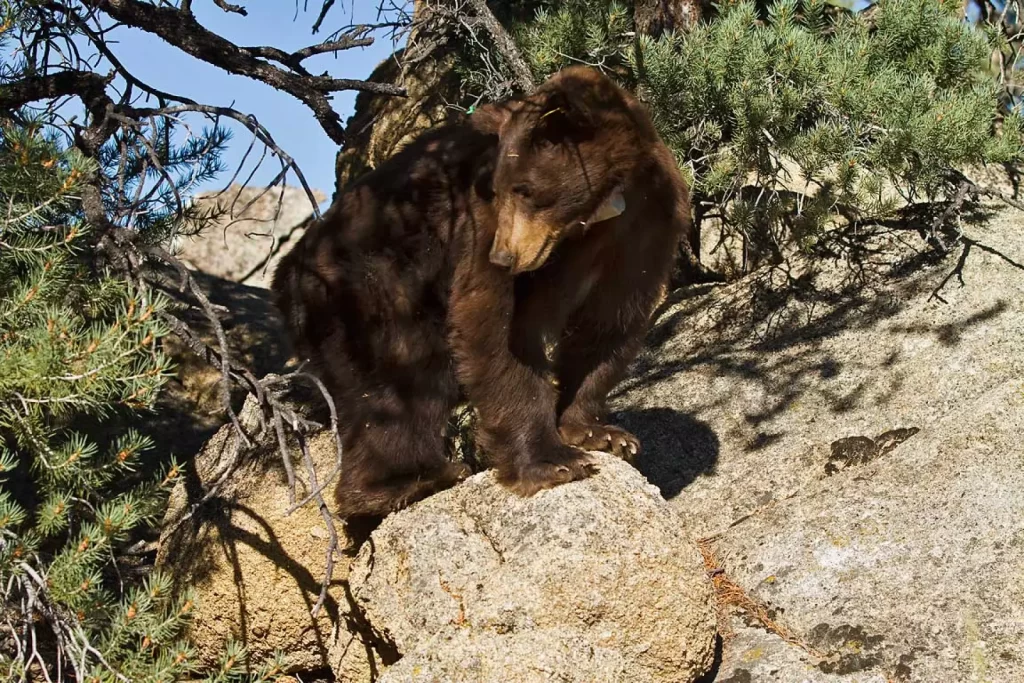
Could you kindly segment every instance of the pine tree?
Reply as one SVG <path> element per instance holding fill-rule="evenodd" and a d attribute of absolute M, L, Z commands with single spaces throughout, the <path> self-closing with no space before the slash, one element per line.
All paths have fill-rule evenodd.
<path fill-rule="evenodd" d="M 716 6 L 717 14 L 686 32 L 667 33 L 656 39 L 636 33 L 624 5 L 614 0 L 570 0 L 549 3 L 512 29 L 538 80 L 569 64 L 584 63 L 601 67 L 639 95 L 649 106 L 659 130 L 692 183 L 697 224 L 709 213 L 719 217 L 726 229 L 753 239 L 767 235 L 778 241 L 787 233 L 806 249 L 828 242 L 828 228 L 844 220 L 886 217 L 901 204 L 949 200 L 957 193 L 957 168 L 1021 160 L 1021 117 L 1016 110 L 1000 113 L 1000 93 L 988 62 L 999 41 L 960 18 L 961 3 L 950 0 L 880 0 L 869 16 L 840 9 L 827 0 L 778 0 L 772 4 L 728 0 Z"/>
<path fill-rule="evenodd" d="M 132 483 L 139 460 L 151 443 L 133 430 L 109 438 L 89 435 L 114 411 L 143 409 L 150 406 L 168 371 L 168 362 L 158 345 L 165 332 L 155 315 L 163 304 L 159 299 L 132 289 L 121 280 L 91 272 L 86 258 L 91 228 L 78 217 L 74 199 L 94 167 L 75 150 L 61 149 L 37 121 L 22 125 L 8 121 L 0 130 L 0 199 L 5 209 L 0 221 L 0 431 L 4 441 L 0 448 L 0 574 L 9 578 L 7 600 L 28 600 L 57 632 L 36 633 L 37 638 L 55 637 L 66 652 L 79 652 L 86 641 L 99 653 L 86 657 L 80 675 L 99 680 L 110 678 L 100 656 L 120 671 L 170 676 L 187 660 L 188 648 L 175 640 L 191 600 L 186 594 L 172 599 L 166 579 L 158 574 L 123 596 L 111 594 L 106 574 L 114 554 L 138 526 L 153 522 L 160 510 L 161 494 L 177 475 L 175 466 L 162 476 Z M 26 675 L 24 667 L 56 665 L 42 656 L 33 662 L 29 637 L 12 652 L 5 652 L 0 667 L 15 679 Z"/>
<path fill-rule="evenodd" d="M 117 151 L 140 147 L 124 137 L 142 134 L 138 129 L 123 129 L 101 150 L 97 162 L 87 158 L 55 133 L 53 111 L 24 109 L 0 120 L 0 513 L 0 583 L 5 606 L 0 624 L 0 676 L 3 680 L 116 681 L 174 681 L 191 671 L 191 648 L 181 636 L 195 599 L 189 589 L 175 592 L 169 577 L 155 570 L 140 580 L 124 573 L 129 545 L 157 523 L 180 469 L 173 461 L 160 466 L 145 458 L 153 443 L 131 426 L 151 408 L 171 369 L 160 343 L 167 331 L 159 318 L 167 303 L 150 289 L 136 288 L 97 259 L 98 229 L 84 219 L 80 196 L 90 178 L 118 179 L 105 188 L 106 200 L 135 195 L 140 213 L 132 225 L 141 244 L 160 244 L 187 218 L 172 209 L 172 195 L 220 170 L 216 159 L 228 136 L 217 128 L 192 137 L 182 147 L 172 147 L 170 130 L 156 131 L 166 146 L 154 151 L 165 173 L 179 184 L 142 192 L 153 167 L 140 158 L 125 157 Z M 276 661 L 255 672 L 245 668 L 245 649 L 232 644 L 211 681 L 274 680 L 282 669 Z M 17 5 L 0 5 L 0 52 L 11 53 L 4 39 L 19 19 Z M 0 88 L 30 72 L 29 63 L 0 63 Z"/>
<path fill-rule="evenodd" d="M 165 491 L 178 474 L 175 465 L 158 477 L 137 477 L 137 467 L 150 442 L 132 429 L 118 435 L 102 435 L 103 419 L 116 413 L 149 408 L 167 375 L 168 361 L 158 346 L 165 332 L 156 315 L 164 302 L 147 293 L 133 290 L 124 281 L 92 271 L 86 258 L 91 232 L 75 205 L 82 181 L 96 170 L 85 158 L 44 135 L 42 122 L 6 122 L 0 131 L 0 286 L 0 461 L 0 569 L 11 605 L 23 600 L 50 625 L 46 631 L 29 624 L 14 652 L 3 652 L 0 669 L 16 681 L 34 667 L 72 666 L 70 661 L 57 662 L 41 653 L 33 660 L 33 639 L 55 640 L 63 652 L 80 653 L 87 642 L 96 652 L 85 652 L 75 672 L 89 680 L 113 680 L 112 668 L 139 680 L 169 680 L 187 664 L 189 649 L 176 638 L 192 601 L 188 594 L 171 597 L 168 579 L 156 573 L 121 596 L 111 591 L 112 559 L 135 529 L 157 519 Z"/>

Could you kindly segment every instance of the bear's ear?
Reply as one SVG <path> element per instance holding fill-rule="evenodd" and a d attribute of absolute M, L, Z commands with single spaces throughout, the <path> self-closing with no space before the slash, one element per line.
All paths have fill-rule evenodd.
<path fill-rule="evenodd" d="M 488 103 L 477 108 L 469 115 L 469 120 L 473 127 L 484 133 L 501 135 L 514 113 L 522 107 L 523 102 L 519 100 L 508 100 L 499 102 Z"/>
<path fill-rule="evenodd" d="M 541 99 L 532 132 L 532 139 L 536 144 L 547 145 L 557 145 L 565 143 L 577 143 L 593 136 L 595 129 L 595 123 L 584 105 L 569 93 L 557 89 Z"/>

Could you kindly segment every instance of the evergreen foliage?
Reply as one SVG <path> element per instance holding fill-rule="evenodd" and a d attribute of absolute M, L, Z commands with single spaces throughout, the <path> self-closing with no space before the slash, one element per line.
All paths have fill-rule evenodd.
<path fill-rule="evenodd" d="M 103 435 L 103 424 L 117 414 L 150 408 L 168 372 L 168 361 L 158 346 L 165 332 L 156 315 L 163 301 L 93 269 L 89 261 L 91 227 L 83 221 L 75 202 L 83 182 L 98 169 L 73 149 L 64 149 L 43 134 L 41 121 L 24 124 L 7 122 L 0 131 L 0 289 L 0 459 L 0 567 L 9 601 L 33 600 L 71 653 L 88 641 L 97 652 L 86 654 L 81 673 L 88 680 L 115 680 L 108 665 L 135 680 L 169 680 L 188 663 L 189 649 L 178 637 L 192 600 L 188 593 L 172 597 L 166 577 L 156 574 L 120 595 L 110 574 L 132 532 L 155 521 L 162 509 L 163 494 L 179 472 L 174 464 L 155 477 L 138 474 L 140 459 L 152 443 L 132 429 L 120 434 Z M 0 667 L 14 681 L 26 676 L 25 667 L 56 665 L 44 658 L 34 661 L 24 652 L 4 652 Z M 31 647 L 30 637 L 20 647 Z"/>
<path fill-rule="evenodd" d="M 537 77 L 541 78 L 569 64 L 582 62 L 593 66 L 614 69 L 624 61 L 633 44 L 632 10 L 620 1 L 595 3 L 585 0 L 569 0 L 538 9 L 532 22 L 516 27 L 518 40 Z"/>
<path fill-rule="evenodd" d="M 778 0 L 764 8 L 750 0 L 729 0 L 715 7 L 718 14 L 689 31 L 654 37 L 635 34 L 625 7 L 615 0 L 572 0 L 551 3 L 514 29 L 517 40 L 538 78 L 576 62 L 599 66 L 636 91 L 649 106 L 659 130 L 692 181 L 697 221 L 712 212 L 730 229 L 750 238 L 757 233 L 780 236 L 783 225 L 806 248 L 820 241 L 840 216 L 851 219 L 884 217 L 902 203 L 948 199 L 957 191 L 954 170 L 977 164 L 1016 162 L 1021 156 L 1021 120 L 1015 110 L 999 118 L 999 88 L 989 69 L 989 56 L 1001 43 L 960 18 L 961 3 L 950 0 L 881 0 L 868 15 L 841 10 L 825 0 Z"/>
<path fill-rule="evenodd" d="M 169 129 L 157 129 L 152 157 L 117 153 L 141 147 L 142 127 L 119 131 L 92 161 L 62 140 L 53 110 L 23 110 L 0 120 L 0 534 L 0 582 L 5 607 L 0 622 L 0 680 L 153 681 L 176 681 L 192 670 L 192 651 L 182 634 L 195 600 L 190 590 L 175 591 L 168 576 L 154 570 L 142 579 L 130 571 L 129 546 L 162 517 L 166 494 L 181 470 L 173 461 L 160 466 L 145 457 L 153 443 L 130 426 L 151 409 L 171 367 L 159 344 L 167 331 L 158 317 L 167 303 L 151 290 L 135 288 L 96 258 L 100 229 L 84 220 L 80 197 L 85 184 L 98 176 L 104 184 L 104 202 L 135 209 L 130 225 L 141 245 L 161 243 L 189 217 L 173 209 L 173 197 L 220 170 L 218 158 L 228 136 L 217 127 L 174 147 Z M 252 672 L 245 665 L 245 650 L 232 644 L 210 681 L 274 680 L 282 669 L 278 661 Z M 0 5 L 0 51 L 11 54 L 5 39 L 20 19 L 17 5 Z M 0 63 L 0 88 L 32 71 L 29 61 Z"/>

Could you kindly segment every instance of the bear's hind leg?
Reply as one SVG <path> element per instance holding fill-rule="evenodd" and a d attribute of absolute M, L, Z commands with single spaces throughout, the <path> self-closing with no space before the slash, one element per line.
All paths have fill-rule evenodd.
<path fill-rule="evenodd" d="M 344 482 L 335 490 L 339 516 L 345 519 L 364 517 L 382 518 L 393 512 L 400 510 L 435 493 L 442 491 L 455 485 L 471 474 L 470 468 L 462 463 L 446 462 L 436 468 L 412 474 L 394 477 L 378 482 L 370 482 L 359 484 L 352 482 Z"/>
<path fill-rule="evenodd" d="M 447 363 L 423 363 L 415 370 L 415 374 L 389 385 L 382 381 L 385 373 L 375 373 L 376 386 L 358 394 L 349 410 L 348 428 L 345 435 L 342 471 L 335 493 L 338 513 L 342 518 L 363 517 L 382 517 L 456 484 L 471 473 L 465 464 L 449 462 L 445 454 L 444 432 L 450 411 L 457 397 L 457 389 Z"/>

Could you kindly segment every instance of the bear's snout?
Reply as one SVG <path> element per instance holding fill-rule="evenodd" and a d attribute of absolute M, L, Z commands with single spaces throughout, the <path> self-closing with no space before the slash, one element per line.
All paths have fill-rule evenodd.
<path fill-rule="evenodd" d="M 495 245 L 491 250 L 489 256 L 489 261 L 493 264 L 503 268 L 511 268 L 515 262 L 512 253 Z"/>

